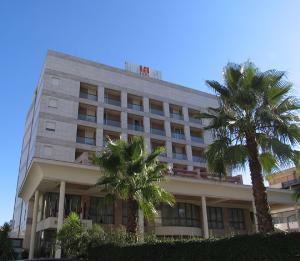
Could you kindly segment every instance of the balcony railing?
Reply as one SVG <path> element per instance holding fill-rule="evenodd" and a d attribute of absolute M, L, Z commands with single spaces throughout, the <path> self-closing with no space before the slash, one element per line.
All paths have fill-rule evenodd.
<path fill-rule="evenodd" d="M 96 140 L 94 138 L 84 137 L 77 136 L 76 142 L 79 143 L 91 145 L 96 145 Z"/>
<path fill-rule="evenodd" d="M 78 114 L 78 119 L 81 120 L 93 122 L 96 122 L 96 116 L 83 114 Z"/>
<path fill-rule="evenodd" d="M 171 136 L 172 134 L 172 138 L 183 140 L 185 139 L 185 135 L 182 133 L 180 133 L 172 132 Z"/>
<path fill-rule="evenodd" d="M 193 162 L 197 162 L 204 163 L 206 162 L 206 159 L 204 157 L 198 156 L 193 156 L 193 158 L 192 156 Z"/>
<path fill-rule="evenodd" d="M 165 131 L 161 129 L 153 128 L 151 128 L 150 131 L 151 133 L 156 135 L 165 136 Z"/>
<path fill-rule="evenodd" d="M 204 143 L 204 141 L 203 137 L 191 136 L 191 141 L 199 143 Z"/>
<path fill-rule="evenodd" d="M 109 119 L 105 119 L 104 122 L 105 126 L 106 125 L 117 127 L 120 127 L 121 126 L 121 122 L 119 121 Z"/>
<path fill-rule="evenodd" d="M 237 184 L 243 184 L 242 177 L 241 175 L 235 176 L 225 176 L 221 177 L 218 175 L 214 173 L 200 172 L 196 171 L 192 171 L 180 169 L 173 168 L 169 173 L 169 175 L 174 176 L 178 176 L 191 178 L 209 180 L 216 182 L 215 181 L 232 183 Z"/>
<path fill-rule="evenodd" d="M 292 186 L 299 185 L 300 183 L 300 178 L 298 178 L 284 182 L 282 182 L 282 188 L 286 189 L 287 188 L 288 188 Z"/>
<path fill-rule="evenodd" d="M 183 120 L 183 115 L 178 113 L 170 112 L 170 117 L 174 119 Z"/>
<path fill-rule="evenodd" d="M 159 115 L 164 116 L 164 111 L 156 108 L 151 108 L 150 106 L 150 111 L 151 113 Z"/>
<path fill-rule="evenodd" d="M 173 153 L 173 157 L 174 159 L 183 160 L 187 160 L 187 158 L 186 154 L 180 153 Z"/>
<path fill-rule="evenodd" d="M 128 124 L 128 129 L 132 130 L 137 131 L 143 132 L 144 131 L 144 127 L 140 125 L 132 124 Z"/>
<path fill-rule="evenodd" d="M 138 104 L 136 104 L 128 103 L 128 108 L 131 109 L 139 111 L 143 111 L 143 106 Z"/>
<path fill-rule="evenodd" d="M 119 100 L 114 99 L 107 97 L 105 97 L 104 100 L 106 104 L 109 104 L 120 107 L 121 105 L 121 101 Z"/>
<path fill-rule="evenodd" d="M 90 94 L 85 92 L 80 91 L 80 96 L 79 94 L 80 98 L 82 98 L 87 99 L 95 101 L 97 101 L 97 95 Z"/>
<path fill-rule="evenodd" d="M 194 123 L 201 124 L 203 123 L 202 119 L 200 119 L 190 116 L 189 119 L 189 121 Z"/>

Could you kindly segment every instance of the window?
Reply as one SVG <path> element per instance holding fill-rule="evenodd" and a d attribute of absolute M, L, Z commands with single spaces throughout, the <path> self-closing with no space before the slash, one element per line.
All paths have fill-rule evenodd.
<path fill-rule="evenodd" d="M 90 218 L 93 222 L 101 224 L 114 224 L 114 204 L 111 202 L 107 202 L 104 198 L 96 197 L 91 197 L 90 200 Z"/>
<path fill-rule="evenodd" d="M 65 200 L 64 207 L 64 211 L 65 217 L 70 216 L 68 215 L 72 212 L 76 212 L 74 213 L 80 214 L 81 210 L 81 197 L 77 195 L 66 195 Z"/>
<path fill-rule="evenodd" d="M 50 131 L 55 132 L 55 128 L 56 126 L 55 122 L 46 122 L 46 128 L 44 128 L 48 131 Z"/>
<path fill-rule="evenodd" d="M 200 225 L 200 213 L 199 206 L 187 203 L 178 203 L 173 207 L 171 207 L 167 205 L 163 205 L 161 213 L 162 213 L 162 225 L 165 226 L 178 226 L 195 227 L 199 227 Z"/>
<path fill-rule="evenodd" d="M 218 207 L 207 207 L 208 225 L 210 230 L 211 229 L 223 229 L 224 227 L 223 219 L 223 215 L 222 208 Z"/>
<path fill-rule="evenodd" d="M 228 208 L 229 214 L 229 223 L 230 227 L 235 229 L 238 230 L 243 230 L 245 229 L 245 225 L 244 210 L 242 209 L 234 208 L 230 208 L 229 210 Z"/>
<path fill-rule="evenodd" d="M 58 206 L 59 194 L 57 193 L 45 193 L 44 197 L 43 208 L 43 216 L 42 214 L 43 219 L 50 217 L 57 217 L 58 213 Z"/>
<path fill-rule="evenodd" d="M 50 98 L 48 102 L 48 107 L 55 108 L 57 108 L 57 100 L 52 98 Z"/>

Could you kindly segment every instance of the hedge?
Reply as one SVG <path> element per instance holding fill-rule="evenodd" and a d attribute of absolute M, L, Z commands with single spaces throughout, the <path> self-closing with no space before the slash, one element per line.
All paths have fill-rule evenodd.
<path fill-rule="evenodd" d="M 300 233 L 295 233 L 286 234 L 279 233 L 268 235 L 257 234 L 251 235 L 237 236 L 229 238 L 216 240 L 180 241 L 167 242 L 130 245 L 126 246 L 120 246 L 109 244 L 89 248 L 88 253 L 88 260 L 91 261 L 197 261 L 273 261 L 287 261 L 300 260 Z"/>

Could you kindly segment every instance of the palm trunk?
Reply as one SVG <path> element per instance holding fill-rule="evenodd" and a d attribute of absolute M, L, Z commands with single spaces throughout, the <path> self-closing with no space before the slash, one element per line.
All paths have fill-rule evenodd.
<path fill-rule="evenodd" d="M 249 164 L 250 172 L 252 183 L 253 191 L 253 195 L 256 208 L 256 213 L 259 233 L 266 233 L 274 231 L 274 227 L 272 222 L 272 218 L 269 212 L 269 207 L 267 199 L 266 187 L 265 189 L 262 173 L 262 168 L 258 158 L 258 146 L 256 141 L 255 134 L 246 134 L 246 145 L 248 150 L 249 156 Z"/>
<path fill-rule="evenodd" d="M 134 199 L 132 195 L 130 195 L 128 199 L 128 207 L 127 224 L 127 232 L 129 233 L 136 234 L 137 232 L 137 203 Z"/>

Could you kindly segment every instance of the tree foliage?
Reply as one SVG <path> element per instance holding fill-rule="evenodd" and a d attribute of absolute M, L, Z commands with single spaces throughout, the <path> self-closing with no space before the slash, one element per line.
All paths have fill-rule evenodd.
<path fill-rule="evenodd" d="M 269 174 L 282 167 L 293 165 L 298 166 L 300 153 L 294 149 L 295 145 L 299 144 L 300 138 L 299 118 L 297 112 L 300 108 L 300 102 L 291 95 L 292 84 L 286 80 L 286 73 L 274 70 L 262 72 L 249 61 L 241 65 L 229 63 L 224 70 L 224 84 L 214 81 L 207 81 L 208 85 L 216 92 L 219 100 L 219 108 L 208 108 L 207 112 L 202 113 L 198 116 L 209 120 L 209 125 L 205 128 L 213 132 L 215 139 L 206 152 L 209 168 L 220 175 L 226 175 L 228 167 L 239 168 L 244 168 L 247 162 L 249 165 L 253 187 L 253 193 L 257 210 L 259 228 L 262 233 L 272 230 L 271 218 L 268 212 L 267 198 L 262 174 Z"/>
<path fill-rule="evenodd" d="M 129 142 L 122 140 L 110 141 L 104 150 L 94 158 L 94 163 L 100 166 L 102 175 L 97 185 L 107 190 L 107 198 L 114 200 L 120 199 L 128 202 L 128 217 L 127 228 L 128 232 L 136 233 L 137 225 L 137 208 L 141 209 L 147 219 L 153 219 L 157 213 L 156 206 L 163 202 L 172 205 L 174 202 L 174 197 L 160 186 L 160 182 L 165 181 L 165 175 L 167 171 L 167 165 L 158 161 L 157 157 L 164 152 L 164 148 L 157 148 L 151 153 L 147 155 L 143 137 L 135 137 Z"/>

